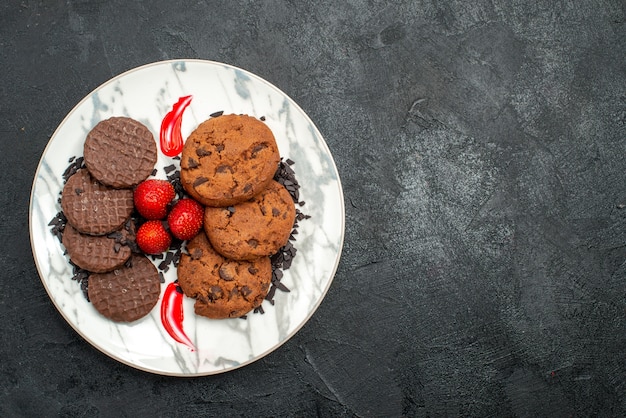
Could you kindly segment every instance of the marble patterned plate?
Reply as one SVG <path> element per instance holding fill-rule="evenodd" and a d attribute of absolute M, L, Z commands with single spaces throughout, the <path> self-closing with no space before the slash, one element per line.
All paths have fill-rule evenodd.
<path fill-rule="evenodd" d="M 345 215 L 342 189 L 335 164 L 322 135 L 300 107 L 277 88 L 250 72 L 221 63 L 199 60 L 180 60 L 153 63 L 126 72 L 106 82 L 86 97 L 66 116 L 52 136 L 38 165 L 31 192 L 29 222 L 32 251 L 42 282 L 52 301 L 67 322 L 85 339 L 108 356 L 135 368 L 158 374 L 180 376 L 197 376 L 221 373 L 246 365 L 274 351 L 297 332 L 315 312 L 331 285 L 339 260 L 343 243 Z M 63 185 L 62 175 L 72 156 L 81 156 L 85 135 L 99 121 L 115 115 L 124 115 L 139 120 L 152 130 L 157 141 L 162 118 L 179 98 L 191 94 L 193 99 L 183 116 L 182 133 L 185 138 L 201 122 L 214 112 L 239 113 L 262 117 L 275 134 L 281 155 L 294 161 L 293 169 L 301 186 L 300 198 L 307 203 L 300 210 L 312 218 L 300 222 L 295 245 L 298 251 L 290 269 L 286 270 L 282 281 L 291 292 L 276 291 L 275 304 L 263 301 L 264 314 L 250 313 L 246 319 L 211 320 L 193 314 L 193 300 L 184 298 L 184 329 L 196 346 L 196 351 L 174 341 L 160 323 L 160 301 L 149 315 L 131 324 L 119 324 L 103 318 L 84 297 L 77 282 L 72 279 L 72 269 L 58 239 L 52 235 L 48 223 L 61 209 L 58 201 Z M 160 153 L 157 177 L 166 178 L 163 168 L 174 161 Z M 175 269 L 170 269 L 165 276 L 161 297 L 167 284 L 176 279 Z"/>

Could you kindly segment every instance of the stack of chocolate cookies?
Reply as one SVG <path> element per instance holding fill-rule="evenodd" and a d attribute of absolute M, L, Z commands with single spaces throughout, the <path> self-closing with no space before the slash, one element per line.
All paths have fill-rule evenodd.
<path fill-rule="evenodd" d="M 61 205 L 67 221 L 63 234 L 62 242 L 72 263 L 89 272 L 88 285 L 88 297 L 92 304 L 102 315 L 115 321 L 124 322 L 134 321 L 147 315 L 157 303 L 160 293 L 160 280 L 156 267 L 143 255 L 133 252 L 135 227 L 130 217 L 134 209 L 133 198 L 133 187 L 151 175 L 157 160 L 157 152 L 155 140 L 149 129 L 138 121 L 124 117 L 114 117 L 100 122 L 88 133 L 84 146 L 84 165 L 67 179 L 62 192 Z"/>
<path fill-rule="evenodd" d="M 273 133 L 262 121 L 248 115 L 221 115 L 201 123 L 185 142 L 181 157 L 181 182 L 186 192 L 205 206 L 204 230 L 187 243 L 187 253 L 182 255 L 178 268 L 178 281 L 185 295 L 196 299 L 195 306 L 196 314 L 212 318 L 240 317 L 259 306 L 269 291 L 272 275 L 270 257 L 287 243 L 295 221 L 296 213 L 294 201 L 284 186 L 273 180 L 281 157 Z"/>

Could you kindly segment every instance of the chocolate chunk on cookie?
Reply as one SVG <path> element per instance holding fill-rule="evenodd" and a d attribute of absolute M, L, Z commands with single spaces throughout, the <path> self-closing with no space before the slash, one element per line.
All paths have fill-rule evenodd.
<path fill-rule="evenodd" d="M 269 257 L 262 257 L 252 261 L 237 261 L 226 259 L 213 249 L 205 234 L 201 232 L 187 244 L 187 253 L 182 255 L 177 271 L 179 284 L 186 296 L 195 298 L 195 313 L 209 318 L 218 319 L 240 317 L 259 306 L 268 292 L 271 283 L 272 271 Z"/>
<path fill-rule="evenodd" d="M 125 222 L 129 219 L 134 208 L 132 189 L 115 189 L 104 185 L 95 180 L 86 169 L 80 169 L 68 179 L 63 189 L 61 199 L 61 206 L 69 224 L 82 233 L 92 235 L 104 235 L 120 229 Z"/>
<path fill-rule="evenodd" d="M 66 225 L 63 234 L 62 242 L 66 249 L 71 261 L 79 267 L 94 273 L 102 273 L 110 271 L 120 267 L 129 259 L 132 253 L 131 247 L 127 244 L 134 240 L 134 228 L 129 220 L 121 230 L 102 236 L 95 236 L 82 234 L 69 224 Z"/>
<path fill-rule="evenodd" d="M 144 180 L 151 174 L 157 161 L 157 149 L 153 134 L 145 125 L 133 119 L 125 117 L 113 117 L 100 122 L 88 133 L 84 146 L 84 162 L 93 177 L 104 184 L 116 188 L 130 188 Z"/>
<path fill-rule="evenodd" d="M 160 295 L 160 282 L 158 271 L 154 265 L 145 255 L 133 255 L 125 265 L 108 273 L 90 274 L 88 281 L 88 293 L 89 299 L 95 308 L 104 316 L 116 322 L 132 322 L 145 316 L 155 307 Z"/>
<path fill-rule="evenodd" d="M 194 130 L 186 141 L 181 156 L 181 179 L 184 189 L 194 198 L 207 206 L 222 207 L 232 205 L 250 199 L 266 187 L 276 171 L 280 159 L 279 152 L 273 133 L 264 123 L 253 117 L 245 115 L 223 115 L 203 122 Z"/>
<path fill-rule="evenodd" d="M 290 194 L 281 184 L 272 180 L 264 190 L 250 200 L 227 208 L 217 208 L 209 207 L 205 208 L 204 228 L 209 240 L 217 252 L 226 257 L 236 260 L 251 260 L 259 257 L 272 255 L 287 243 L 294 224 L 296 213 L 294 202 Z"/>

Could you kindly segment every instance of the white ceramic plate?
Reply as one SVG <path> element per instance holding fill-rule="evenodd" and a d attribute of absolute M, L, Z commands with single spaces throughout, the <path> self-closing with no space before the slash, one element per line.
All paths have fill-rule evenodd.
<path fill-rule="evenodd" d="M 106 82 L 82 100 L 64 119 L 51 138 L 38 165 L 32 188 L 29 214 L 31 245 L 40 277 L 52 301 L 65 319 L 79 334 L 95 347 L 116 360 L 142 370 L 164 375 L 191 376 L 216 374 L 246 365 L 272 352 L 296 333 L 317 309 L 329 288 L 338 264 L 343 243 L 345 214 L 342 190 L 336 167 L 328 148 L 318 129 L 298 105 L 273 85 L 244 70 L 216 62 L 198 60 L 161 61 L 133 69 Z M 301 187 L 300 198 L 307 203 L 300 210 L 312 218 L 300 222 L 295 245 L 298 251 L 290 269 L 286 270 L 282 281 L 291 292 L 276 291 L 275 306 L 264 300 L 264 314 L 250 313 L 246 319 L 210 320 L 193 314 L 193 300 L 186 298 L 184 302 L 184 330 L 198 348 L 194 351 L 172 339 L 160 323 L 160 301 L 149 315 L 131 324 L 119 324 L 102 317 L 84 297 L 77 282 L 72 279 L 72 269 L 57 238 L 52 235 L 48 223 L 61 209 L 58 201 L 63 185 L 62 175 L 71 157 L 82 156 L 85 136 L 97 122 L 112 116 L 124 115 L 139 120 L 152 130 L 157 142 L 162 119 L 179 97 L 192 95 L 193 99 L 183 116 L 182 131 L 184 139 L 201 122 L 217 111 L 262 117 L 275 134 L 282 157 L 295 161 L 294 169 Z M 174 161 L 160 153 L 157 177 L 165 178 L 163 168 Z M 176 280 L 176 272 L 171 268 L 162 287 L 162 295 L 167 283 Z"/>

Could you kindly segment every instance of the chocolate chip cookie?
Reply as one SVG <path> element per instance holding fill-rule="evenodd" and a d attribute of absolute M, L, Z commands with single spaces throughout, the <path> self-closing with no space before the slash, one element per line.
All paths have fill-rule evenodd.
<path fill-rule="evenodd" d="M 250 200 L 227 208 L 215 208 L 209 207 L 205 208 L 204 225 L 205 231 L 211 243 L 217 252 L 226 257 L 236 260 L 252 260 L 259 257 L 272 255 L 287 243 L 294 224 L 296 214 L 294 202 L 290 194 L 281 184 L 272 180 L 264 190 Z"/>
<path fill-rule="evenodd" d="M 260 306 L 270 287 L 272 271 L 269 257 L 262 257 L 252 261 L 237 261 L 226 259 L 213 249 L 204 232 L 201 232 L 187 244 L 187 254 L 182 255 L 177 271 L 179 284 L 186 296 L 195 298 L 195 314 L 210 318 L 219 319 L 237 317 L 241 317 L 256 307 Z"/>
<path fill-rule="evenodd" d="M 199 125 L 186 140 L 181 157 L 181 182 L 187 193 L 206 206 L 224 207 L 248 200 L 265 188 L 275 173 L 280 159 L 279 151 L 272 131 L 262 121 L 250 116 L 233 114 L 211 118 Z"/>

